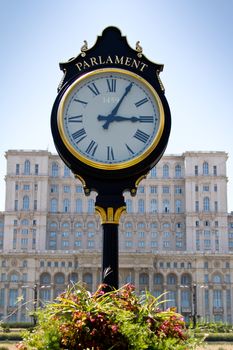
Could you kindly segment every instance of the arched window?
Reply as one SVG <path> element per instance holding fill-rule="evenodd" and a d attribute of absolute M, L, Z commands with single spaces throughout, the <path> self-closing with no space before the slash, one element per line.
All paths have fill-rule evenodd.
<path fill-rule="evenodd" d="M 144 222 L 140 222 L 137 224 L 137 228 L 140 229 L 145 228 L 145 223 Z"/>
<path fill-rule="evenodd" d="M 87 227 L 90 228 L 94 228 L 95 227 L 95 223 L 92 221 L 91 221 L 87 223 Z"/>
<path fill-rule="evenodd" d="M 177 283 L 177 279 L 175 274 L 169 274 L 167 277 L 167 284 L 170 285 L 176 285 Z"/>
<path fill-rule="evenodd" d="M 191 276 L 188 274 L 183 274 L 181 277 L 181 285 L 185 286 L 186 285 L 190 285 L 191 283 Z"/>
<path fill-rule="evenodd" d="M 43 285 L 49 285 L 51 282 L 51 275 L 48 273 L 42 273 L 40 277 L 40 284 Z"/>
<path fill-rule="evenodd" d="M 141 273 L 139 276 L 139 284 L 148 284 L 149 282 L 149 277 L 147 273 Z"/>
<path fill-rule="evenodd" d="M 150 212 L 152 213 L 156 213 L 157 211 L 157 200 L 155 199 L 151 199 L 150 206 Z"/>
<path fill-rule="evenodd" d="M 76 222 L 75 225 L 75 227 L 80 228 L 83 226 L 81 222 Z"/>
<path fill-rule="evenodd" d="M 86 273 L 83 275 L 83 279 L 84 283 L 86 283 L 88 289 L 90 290 L 92 289 L 93 277 L 91 273 Z"/>
<path fill-rule="evenodd" d="M 57 228 L 57 223 L 55 222 L 51 222 L 50 225 L 51 228 Z"/>
<path fill-rule="evenodd" d="M 78 274 L 74 272 L 70 274 L 69 277 L 69 281 L 72 283 L 77 283 L 78 281 Z"/>
<path fill-rule="evenodd" d="M 51 198 L 50 205 L 50 211 L 53 212 L 53 213 L 58 211 L 58 203 L 57 199 L 53 198 L 52 200 Z"/>
<path fill-rule="evenodd" d="M 210 202 L 209 197 L 204 197 L 203 202 L 203 211 L 207 212 L 210 211 Z"/>
<path fill-rule="evenodd" d="M 28 160 L 27 159 L 24 163 L 24 175 L 30 175 L 30 161 Z"/>
<path fill-rule="evenodd" d="M 181 174 L 182 176 L 181 171 L 181 164 L 180 166 L 179 164 L 175 166 L 175 177 L 177 178 L 181 178 Z"/>
<path fill-rule="evenodd" d="M 163 276 L 161 274 L 157 273 L 154 275 L 154 284 L 159 285 L 161 286 L 163 283 Z"/>
<path fill-rule="evenodd" d="M 24 196 L 23 199 L 23 210 L 29 210 L 29 197 L 28 196 Z"/>
<path fill-rule="evenodd" d="M 204 162 L 203 165 L 203 175 L 208 175 L 209 173 L 209 167 L 208 162 Z"/>
<path fill-rule="evenodd" d="M 64 199 L 63 202 L 63 212 L 69 212 L 70 210 L 70 203 L 69 199 Z"/>
<path fill-rule="evenodd" d="M 63 228 L 69 228 L 70 226 L 69 222 L 63 222 L 62 225 Z"/>
<path fill-rule="evenodd" d="M 131 199 L 127 199 L 126 202 L 126 207 L 127 213 L 132 213 L 132 200 Z"/>
<path fill-rule="evenodd" d="M 138 213 L 144 213 L 145 212 L 145 208 L 144 201 L 143 199 L 139 199 L 138 202 Z"/>
<path fill-rule="evenodd" d="M 64 284 L 65 282 L 65 278 L 63 273 L 58 273 L 54 276 L 54 280 L 55 284 Z"/>
<path fill-rule="evenodd" d="M 54 177 L 58 177 L 58 164 L 54 162 L 53 164 L 52 162 L 52 167 L 51 176 Z"/>
<path fill-rule="evenodd" d="M 93 199 L 89 199 L 88 202 L 88 213 L 90 214 L 94 213 L 94 200 Z"/>
<path fill-rule="evenodd" d="M 166 295 L 167 302 L 166 303 L 166 307 L 168 308 L 175 307 L 177 303 L 176 302 L 177 296 L 177 292 L 175 291 L 168 291 Z"/>
<path fill-rule="evenodd" d="M 163 178 L 169 178 L 169 167 L 166 163 L 163 167 Z"/>

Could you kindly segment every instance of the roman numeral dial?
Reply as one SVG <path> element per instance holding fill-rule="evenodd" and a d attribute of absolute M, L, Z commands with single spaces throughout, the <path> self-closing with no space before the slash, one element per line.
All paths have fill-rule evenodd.
<path fill-rule="evenodd" d="M 59 117 L 59 127 L 64 143 L 68 150 L 74 154 L 78 159 L 87 164 L 97 168 L 108 169 L 121 169 L 129 167 L 141 161 L 156 147 L 163 130 L 163 109 L 159 97 L 153 88 L 142 78 L 131 72 L 129 74 L 126 70 L 115 68 L 103 68 L 89 73 L 83 74 L 78 80 L 74 82 L 66 92 L 62 106 Z"/>

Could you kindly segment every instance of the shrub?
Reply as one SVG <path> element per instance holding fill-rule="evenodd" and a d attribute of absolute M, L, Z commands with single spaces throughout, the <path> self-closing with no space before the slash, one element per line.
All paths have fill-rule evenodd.
<path fill-rule="evenodd" d="M 135 350 L 161 350 L 168 349 L 177 350 L 194 349 L 196 345 L 195 339 L 191 337 L 187 330 L 182 316 L 173 309 L 169 309 L 165 311 L 159 310 L 160 300 L 147 292 L 143 295 L 137 296 L 132 285 L 128 284 L 119 289 L 106 292 L 107 286 L 101 285 L 92 296 L 81 284 L 77 284 L 59 296 L 55 303 L 48 304 L 43 310 L 38 311 L 38 324 L 32 333 L 27 331 L 24 335 L 24 340 L 17 345 L 18 349 L 25 350 L 42 350 L 46 349 L 51 350 L 61 349 L 78 350 L 88 349 L 103 350 L 111 349 L 118 350 L 130 349 Z"/>

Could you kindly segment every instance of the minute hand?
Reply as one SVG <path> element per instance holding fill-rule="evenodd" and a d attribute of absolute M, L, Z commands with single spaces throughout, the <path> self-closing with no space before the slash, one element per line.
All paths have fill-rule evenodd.
<path fill-rule="evenodd" d="M 122 102 L 125 97 L 129 92 L 131 89 L 133 84 L 131 82 L 126 88 L 124 93 L 120 100 L 119 101 L 112 111 L 107 117 L 106 121 L 103 126 L 104 129 L 108 129 L 109 124 L 114 120 L 114 116 L 115 116 Z"/>
<path fill-rule="evenodd" d="M 123 95 L 115 107 L 112 111 L 109 116 L 111 116 L 116 114 L 122 102 L 125 97 L 129 92 L 131 89 L 133 84 L 131 82 L 126 88 L 124 93 Z"/>

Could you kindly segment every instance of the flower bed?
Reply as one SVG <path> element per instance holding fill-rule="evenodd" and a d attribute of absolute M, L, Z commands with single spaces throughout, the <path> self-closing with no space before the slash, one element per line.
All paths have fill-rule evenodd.
<path fill-rule="evenodd" d="M 83 350 L 87 349 L 98 350 L 105 350 L 109 349 L 120 350 L 132 349 L 133 350 L 160 350 L 171 349 L 181 350 L 194 349 L 196 346 L 196 341 L 187 330 L 182 316 L 171 309 L 164 311 L 160 310 L 161 302 L 160 298 L 156 298 L 146 291 L 143 295 L 137 296 L 134 291 L 134 286 L 130 284 L 125 285 L 119 289 L 106 292 L 107 286 L 101 285 L 95 293 L 91 295 L 80 283 L 70 288 L 58 297 L 55 303 L 48 304 L 42 309 L 38 311 L 38 324 L 32 333 L 28 332 L 24 333 L 24 340 L 16 346 L 21 350 L 58 350 L 62 349 L 77 350 Z"/>

